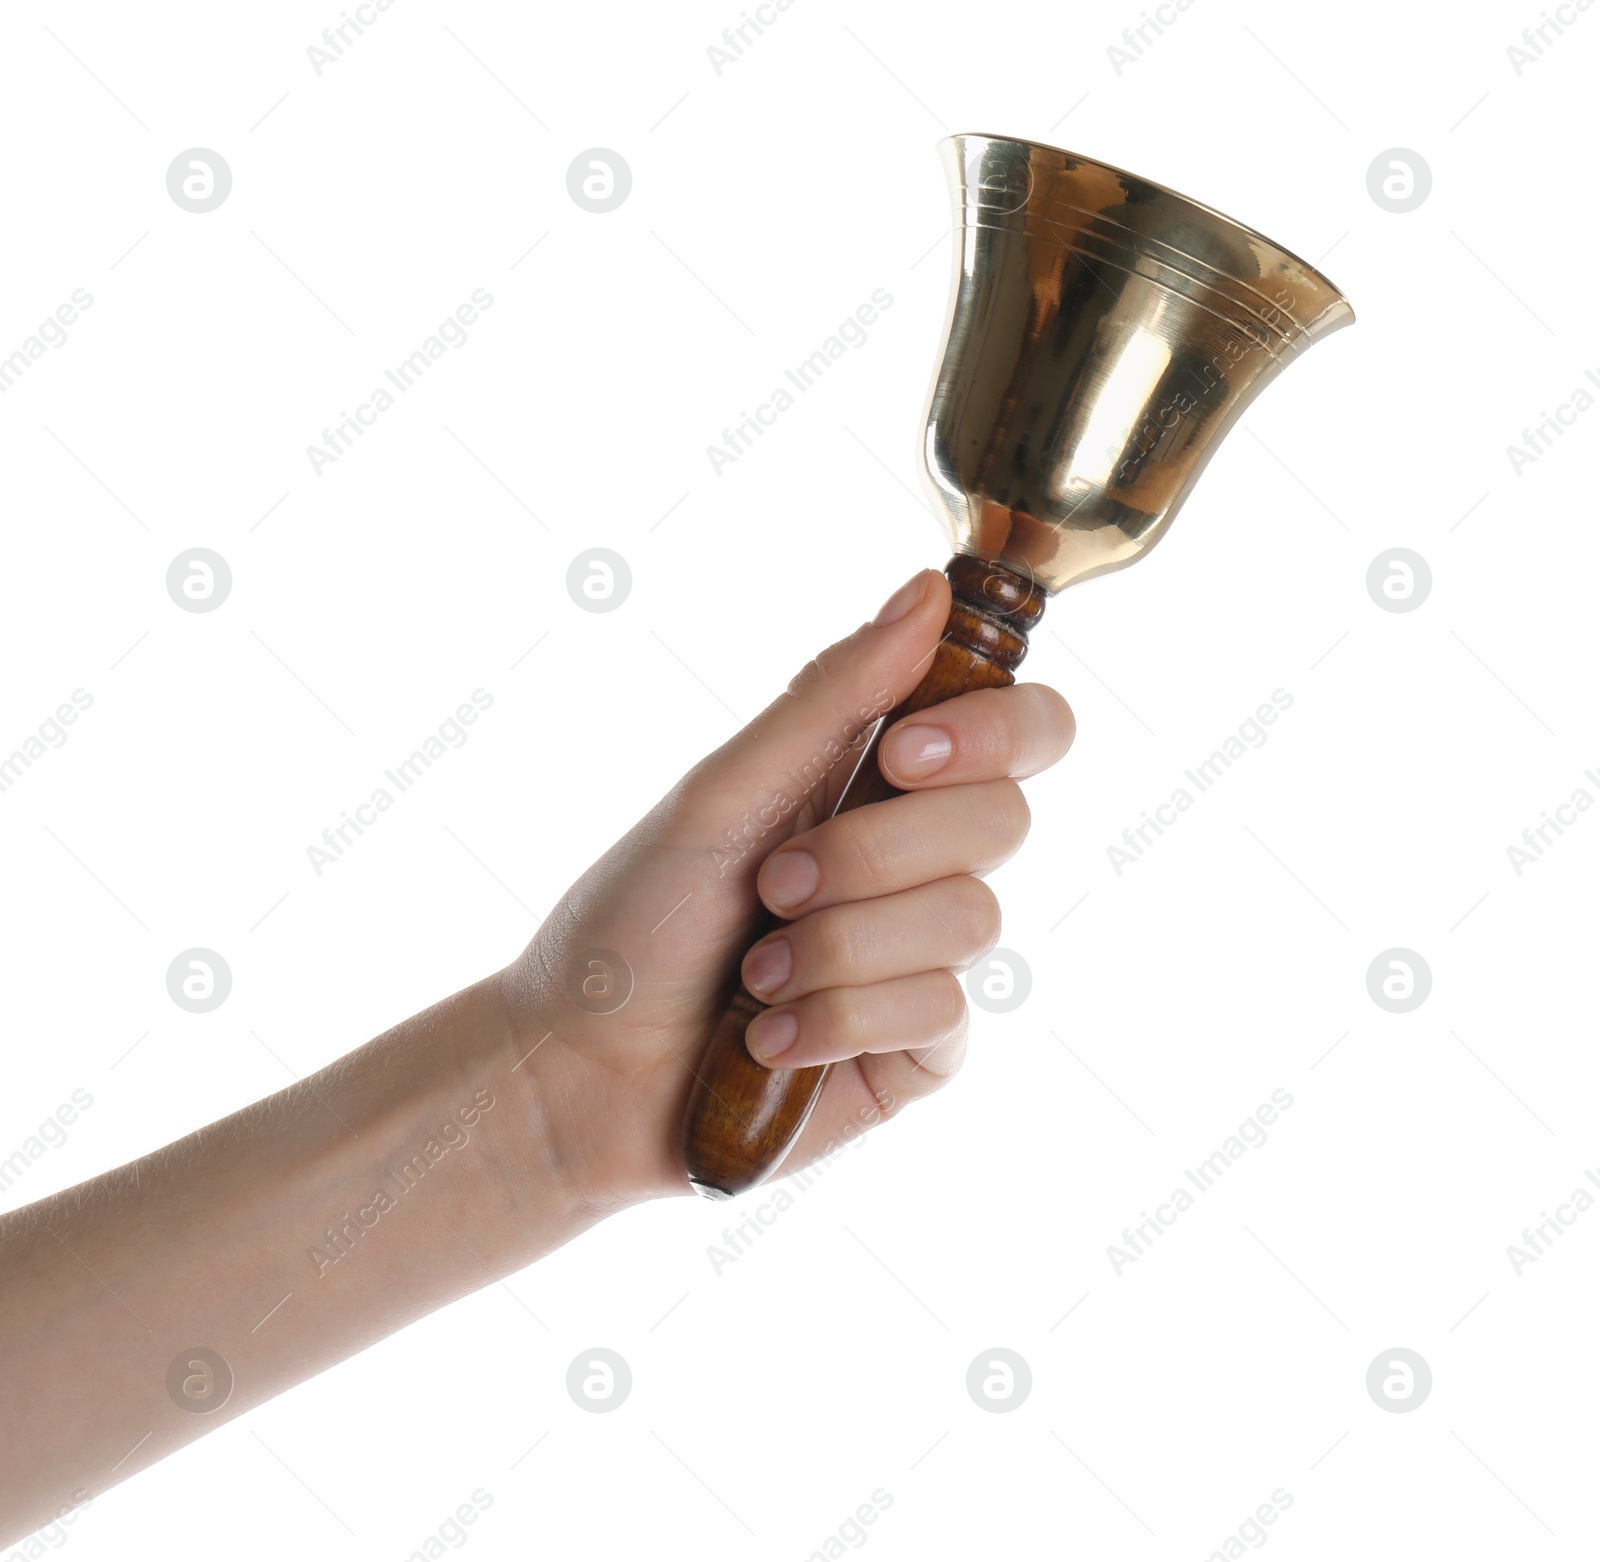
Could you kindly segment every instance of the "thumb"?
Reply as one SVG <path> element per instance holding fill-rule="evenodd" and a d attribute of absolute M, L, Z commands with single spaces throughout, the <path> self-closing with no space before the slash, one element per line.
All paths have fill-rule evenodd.
<path fill-rule="evenodd" d="M 758 796 L 764 801 L 780 789 L 798 805 L 819 788 L 834 768 L 853 752 L 866 732 L 916 686 L 943 634 L 951 603 L 950 587 L 941 572 L 929 569 L 918 572 L 888 599 L 873 620 L 823 651 L 792 679 L 786 691 L 699 767 L 695 782 L 731 804 Z"/>

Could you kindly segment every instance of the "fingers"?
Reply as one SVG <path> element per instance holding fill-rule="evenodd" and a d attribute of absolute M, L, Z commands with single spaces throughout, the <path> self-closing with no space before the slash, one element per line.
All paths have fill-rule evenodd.
<path fill-rule="evenodd" d="M 920 571 L 885 602 L 874 621 L 823 651 L 792 680 L 786 692 L 699 767 L 698 777 L 719 791 L 756 792 L 764 799 L 780 782 L 789 793 L 811 792 L 872 725 L 915 686 L 944 628 L 950 604 L 949 584 L 937 570 Z"/>
<path fill-rule="evenodd" d="M 746 1029 L 745 1044 L 757 1061 L 773 1067 L 798 1068 L 839 1061 L 862 1054 L 929 1049 L 947 1041 L 957 1031 L 965 1032 L 966 1004 L 959 980 L 949 970 L 932 970 L 860 987 L 833 987 L 762 1012 Z"/>
<path fill-rule="evenodd" d="M 979 879 L 959 875 L 875 899 L 838 905 L 814 912 L 758 941 L 745 956 L 741 975 L 750 992 L 768 1004 L 782 1004 L 829 987 L 857 987 L 936 969 L 967 964 L 996 943 L 1000 930 L 999 906 L 993 892 Z"/>
<path fill-rule="evenodd" d="M 779 846 L 762 864 L 757 887 L 768 908 L 788 918 L 847 900 L 879 896 L 956 873 L 986 873 L 1016 852 L 1027 832 L 1030 814 L 1014 777 L 1032 775 L 1061 759 L 1073 741 L 1076 725 L 1069 705 L 1053 690 L 1040 684 L 972 692 L 901 720 L 885 735 L 878 760 L 885 776 L 909 795 L 837 816 Z"/>
<path fill-rule="evenodd" d="M 929 1047 L 885 1053 L 867 1053 L 833 1068 L 807 1126 L 776 1174 L 784 1177 L 814 1161 L 818 1156 L 836 1154 L 873 1127 L 942 1087 L 959 1070 L 966 1051 L 966 1026 L 964 1022 L 942 1040 Z"/>
<path fill-rule="evenodd" d="M 867 806 L 834 817 L 778 848 L 763 864 L 756 885 L 767 908 L 791 920 L 842 902 L 875 898 L 958 874 L 988 872 L 1008 859 L 1022 844 L 1031 822 L 1028 807 L 1018 783 L 1003 779 L 953 788 L 938 788 Z"/>
<path fill-rule="evenodd" d="M 1067 752 L 1075 734 L 1075 717 L 1065 699 L 1047 685 L 1027 684 L 975 691 L 902 718 L 885 734 L 879 749 L 879 765 L 886 779 L 903 790 L 1007 777 L 1027 777 L 1054 764 Z"/>

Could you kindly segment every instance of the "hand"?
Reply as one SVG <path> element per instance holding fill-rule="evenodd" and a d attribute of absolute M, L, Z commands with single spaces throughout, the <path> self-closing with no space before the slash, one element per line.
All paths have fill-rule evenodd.
<path fill-rule="evenodd" d="M 873 718 L 913 688 L 946 623 L 950 594 L 943 576 L 925 571 L 894 596 L 874 622 L 822 654 L 755 722 L 695 768 L 572 887 L 516 963 L 436 1004 L 296 1084 L 135 1162 L 0 1217 L 0 1347 L 15 1402 L 47 1409 L 0 1425 L 0 1545 L 449 1300 L 525 1266 L 623 1204 L 688 1189 L 679 1144 L 689 1085 L 742 956 L 744 979 L 775 1004 L 749 1031 L 753 1047 L 785 1065 L 838 1061 L 786 1171 L 936 1088 L 958 1068 L 965 1041 L 964 997 L 953 973 L 992 945 L 1000 930 L 997 904 L 979 877 L 1018 848 L 1029 820 L 1016 780 L 1056 761 L 1073 739 L 1072 714 L 1057 695 L 1037 685 L 970 693 L 899 722 L 880 748 L 885 777 L 908 794 L 829 818 Z M 201 1342 L 229 1365 L 231 1396 L 213 1417 L 177 1414 L 167 1384 L 172 1362 Z M 625 1003 L 583 991 L 597 948 L 628 985 Z M 791 920 L 746 953 L 761 902 Z"/>
<path fill-rule="evenodd" d="M 532 1098 L 557 1171 L 601 1207 L 687 1190 L 679 1142 L 688 1089 L 742 954 L 744 982 L 772 1008 L 750 1025 L 746 1043 L 758 1060 L 786 1068 L 836 1062 L 818 1106 L 779 1174 L 797 1171 L 833 1145 L 938 1088 L 958 1070 L 966 1047 L 966 1001 L 956 974 L 996 943 L 1001 928 L 998 901 L 981 878 L 1020 847 L 1031 821 L 1018 780 L 1051 766 L 1069 749 L 1076 728 L 1067 702 L 1042 684 L 972 692 L 901 720 L 885 736 L 878 755 L 885 778 L 908 794 L 830 818 L 874 719 L 913 689 L 944 629 L 951 594 L 942 574 L 925 570 L 899 590 L 872 623 L 820 654 L 758 718 L 690 772 L 570 888 L 522 956 L 504 974 L 503 988 Z M 789 921 L 747 951 L 761 904 Z M 796 778 L 822 774 L 807 796 Z"/>

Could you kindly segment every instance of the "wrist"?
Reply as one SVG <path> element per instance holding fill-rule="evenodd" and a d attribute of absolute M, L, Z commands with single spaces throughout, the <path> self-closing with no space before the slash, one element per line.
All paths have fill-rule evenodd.
<path fill-rule="evenodd" d="M 425 1092 L 436 1108 L 455 1101 L 491 1102 L 474 1125 L 469 1209 L 440 1210 L 478 1230 L 472 1246 L 499 1277 L 528 1265 L 628 1202 L 609 1197 L 590 1175 L 561 1125 L 570 1095 L 549 1079 L 555 1039 L 541 1045 L 549 1030 L 514 1020 L 501 970 L 445 1002 L 465 1009 L 444 1026 L 439 1041 L 447 1043 Z M 452 1224 L 458 1236 L 468 1235 L 462 1224 Z"/>
<path fill-rule="evenodd" d="M 366 1258 L 358 1265 L 344 1263 L 342 1237 L 364 1251 L 375 1245 L 356 1238 L 357 1228 L 381 1230 L 395 1263 L 405 1269 L 433 1302 L 481 1286 L 485 1270 L 502 1279 L 570 1239 L 604 1214 L 560 1163 L 547 1130 L 545 1101 L 518 1063 L 527 1051 L 508 1020 L 496 973 L 429 1007 L 307 1082 L 320 1109 L 308 1115 L 319 1136 L 317 1154 L 301 1158 L 316 1192 L 303 1191 L 296 1202 L 326 1209 L 334 1227 L 321 1248 L 333 1261 L 317 1270 L 336 1294 L 376 1269 Z M 390 1220 L 389 1210 L 415 1212 Z"/>
<path fill-rule="evenodd" d="M 510 1078 L 517 1111 L 529 1125 L 530 1153 L 540 1157 L 541 1173 L 591 1223 L 636 1203 L 691 1192 L 669 1136 L 662 1131 L 653 1095 L 639 1068 L 609 1061 L 602 1047 L 586 1047 L 561 1032 L 572 1020 L 523 961 L 517 961 L 498 974 L 512 1057 Z"/>

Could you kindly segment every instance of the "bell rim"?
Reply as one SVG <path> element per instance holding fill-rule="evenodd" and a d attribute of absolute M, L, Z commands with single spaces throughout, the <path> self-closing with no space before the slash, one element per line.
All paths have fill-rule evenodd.
<path fill-rule="evenodd" d="M 1162 183 L 1108 162 L 1053 145 L 1015 136 L 982 131 L 964 131 L 940 138 L 939 149 L 954 149 L 958 144 L 975 141 L 999 143 L 1061 159 L 1066 163 L 1102 170 L 1125 182 L 1130 187 L 1140 187 L 1198 212 L 1257 243 L 1303 272 L 1310 281 L 1329 295 L 1316 314 L 1299 326 L 1306 345 L 1356 320 L 1354 308 L 1341 288 L 1319 268 L 1267 234 L 1210 205 Z M 1250 286 L 1246 278 L 1231 277 L 1239 286 Z M 1143 240 L 1149 237 L 1127 229 L 1136 238 Z M 1198 257 L 1187 257 L 1216 271 Z M 1164 246 L 1178 253 L 1176 246 Z"/>

